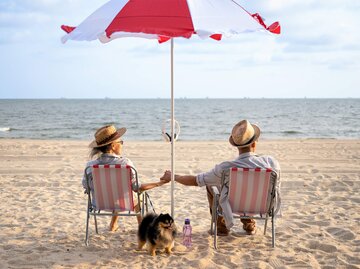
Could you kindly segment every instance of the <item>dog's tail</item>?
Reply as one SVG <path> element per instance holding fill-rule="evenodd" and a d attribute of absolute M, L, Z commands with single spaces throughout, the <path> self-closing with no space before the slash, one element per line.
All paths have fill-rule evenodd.
<path fill-rule="evenodd" d="M 149 213 L 151 214 L 148 214 L 144 217 L 139 226 L 138 232 L 138 236 L 141 241 L 145 242 L 146 240 L 147 230 L 151 223 L 156 219 L 157 215 L 155 214 Z"/>

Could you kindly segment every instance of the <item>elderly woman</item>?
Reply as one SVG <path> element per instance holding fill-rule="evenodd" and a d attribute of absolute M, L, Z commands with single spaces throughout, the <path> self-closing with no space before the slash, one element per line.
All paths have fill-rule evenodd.
<path fill-rule="evenodd" d="M 90 143 L 89 147 L 92 149 L 90 153 L 90 161 L 86 164 L 86 168 L 96 164 L 115 164 L 128 165 L 135 168 L 135 167 L 131 160 L 127 158 L 121 156 L 124 141 L 120 139 L 126 133 L 126 128 L 117 129 L 112 125 L 108 125 L 103 127 L 102 127 L 95 132 L 95 140 Z M 165 184 L 164 180 L 152 183 L 143 183 L 142 185 L 138 179 L 138 184 L 137 186 L 135 176 L 133 176 L 132 181 L 132 188 L 134 192 L 140 192 L 154 188 Z M 110 224 L 110 231 L 114 231 L 118 229 L 118 220 L 119 216 L 112 216 Z M 84 175 L 82 180 L 82 184 L 85 189 L 87 189 L 86 175 Z M 88 173 L 87 177 L 92 178 L 91 169 L 87 169 Z M 139 205 L 136 205 L 135 210 L 137 213 L 140 209 Z M 138 216 L 138 222 L 140 223 L 142 217 Z"/>

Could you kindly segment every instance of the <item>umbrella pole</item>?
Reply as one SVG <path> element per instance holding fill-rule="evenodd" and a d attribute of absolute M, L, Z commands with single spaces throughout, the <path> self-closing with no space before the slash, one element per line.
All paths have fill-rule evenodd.
<path fill-rule="evenodd" d="M 175 173 L 174 164 L 175 152 L 174 143 L 175 145 L 174 132 L 174 103 L 174 77 L 173 73 L 174 69 L 173 56 L 174 42 L 172 37 L 171 42 L 171 215 L 174 219 L 174 193 Z"/>

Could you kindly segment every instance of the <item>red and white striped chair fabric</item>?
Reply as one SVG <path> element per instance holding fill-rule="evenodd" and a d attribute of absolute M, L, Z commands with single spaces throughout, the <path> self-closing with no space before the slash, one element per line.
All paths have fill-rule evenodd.
<path fill-rule="evenodd" d="M 253 169 L 245 168 L 231 168 L 229 182 L 229 202 L 231 206 L 233 213 L 241 215 L 262 214 L 266 214 L 268 211 L 270 203 L 270 196 L 269 189 L 271 177 L 272 169 L 265 169 L 257 168 Z"/>
<path fill-rule="evenodd" d="M 264 236 L 266 232 L 268 218 L 270 217 L 272 222 L 272 246 L 275 247 L 275 229 L 274 208 L 276 192 L 275 189 L 277 178 L 277 173 L 270 169 L 254 168 L 240 168 L 234 167 L 230 169 L 229 173 L 225 173 L 222 180 L 222 185 L 228 184 L 228 199 L 234 218 L 247 219 L 256 219 L 265 220 L 264 227 Z M 220 195 L 217 188 L 213 185 L 212 189 L 214 193 L 213 215 L 211 225 L 211 230 L 214 236 L 214 248 L 217 249 L 217 217 L 223 213 L 219 205 L 219 201 Z"/>
<path fill-rule="evenodd" d="M 145 202 L 147 210 L 147 198 L 143 199 L 143 204 L 140 204 L 140 193 L 136 192 L 137 201 L 136 201 L 140 209 L 135 212 L 135 207 L 136 203 L 134 202 L 132 186 L 132 178 L 135 177 L 136 183 L 138 185 L 137 171 L 132 166 L 116 164 L 114 165 L 95 165 L 86 168 L 85 173 L 87 179 L 87 183 L 90 189 L 88 193 L 87 217 L 86 222 L 86 234 L 85 243 L 88 247 L 89 241 L 89 225 L 90 215 L 94 216 L 95 227 L 96 233 L 98 233 L 97 222 L 97 216 L 143 216 L 145 212 L 144 208 Z M 88 169 L 91 169 L 92 179 L 88 176 L 89 172 Z M 144 191 L 141 195 L 147 194 Z"/>
<path fill-rule="evenodd" d="M 93 181 L 94 193 L 96 205 L 96 209 L 98 210 L 113 211 L 111 210 L 122 211 L 134 211 L 134 205 L 131 182 L 131 167 L 126 165 L 116 165 L 94 165 L 92 175 L 93 173 Z"/>

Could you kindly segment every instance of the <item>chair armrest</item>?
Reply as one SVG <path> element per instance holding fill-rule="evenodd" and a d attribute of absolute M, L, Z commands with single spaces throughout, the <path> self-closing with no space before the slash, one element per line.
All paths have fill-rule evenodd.
<path fill-rule="evenodd" d="M 215 197 L 220 195 L 219 192 L 218 188 L 215 186 L 211 186 L 211 188 L 213 192 Z"/>
<path fill-rule="evenodd" d="M 213 203 L 212 208 L 213 212 L 216 212 L 216 215 L 222 215 L 222 214 L 221 210 L 219 210 L 218 206 L 219 208 L 220 193 L 217 187 L 215 186 L 211 186 L 211 189 L 213 193 Z M 214 215 L 213 217 L 215 217 Z"/>
<path fill-rule="evenodd" d="M 213 199 L 211 207 L 212 218 L 211 219 L 211 225 L 210 230 L 212 235 L 214 235 L 214 245 L 216 249 L 216 243 L 217 223 L 218 212 L 218 208 L 219 198 L 220 196 L 218 188 L 215 186 L 211 186 L 211 190 L 213 194 Z"/>
<path fill-rule="evenodd" d="M 215 186 L 211 186 L 211 187 L 213 194 L 213 203 L 212 208 L 213 212 L 217 211 L 217 209 L 219 202 L 219 198 L 220 196 L 218 188 Z"/>

